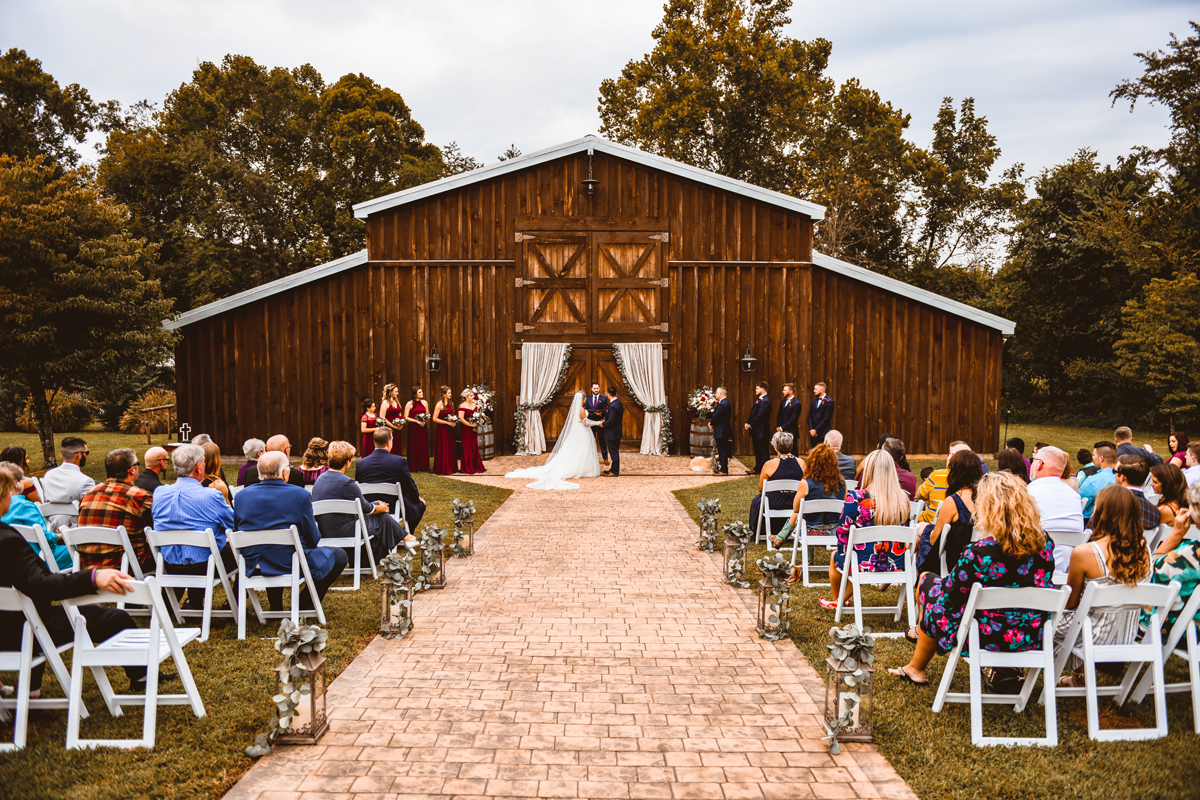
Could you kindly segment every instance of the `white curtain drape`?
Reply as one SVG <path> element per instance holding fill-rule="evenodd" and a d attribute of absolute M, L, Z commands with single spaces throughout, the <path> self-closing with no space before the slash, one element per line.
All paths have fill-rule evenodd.
<path fill-rule="evenodd" d="M 564 343 L 522 343 L 521 357 L 522 363 L 519 402 L 520 406 L 537 406 L 525 410 L 524 440 L 519 444 L 518 455 L 537 455 L 543 453 L 546 447 L 540 409 L 550 401 L 557 384 L 569 346 Z"/>
<path fill-rule="evenodd" d="M 650 409 L 665 407 L 667 400 L 665 390 L 662 345 L 657 343 L 614 344 L 624 366 L 624 377 L 632 394 L 645 411 L 640 453 L 650 455 L 667 455 L 661 446 L 663 418 L 662 412 Z"/>

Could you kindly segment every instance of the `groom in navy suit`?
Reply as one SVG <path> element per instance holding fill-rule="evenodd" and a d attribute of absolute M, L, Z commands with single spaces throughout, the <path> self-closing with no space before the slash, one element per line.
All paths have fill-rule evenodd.
<path fill-rule="evenodd" d="M 611 460 L 610 468 L 603 474 L 615 477 L 620 475 L 620 463 L 619 448 L 622 430 L 623 418 L 623 406 L 617 398 L 617 389 L 610 385 L 607 390 L 607 398 L 608 404 L 605 418 L 602 424 L 602 437 L 606 442 L 606 447 Z"/>
<path fill-rule="evenodd" d="M 832 418 L 835 406 L 833 399 L 826 394 L 826 384 L 818 381 L 813 388 L 814 398 L 810 407 L 807 419 L 811 441 L 809 445 L 813 446 L 824 442 L 824 438 L 832 428 Z"/>
<path fill-rule="evenodd" d="M 759 474 L 768 459 L 769 424 L 771 403 L 766 382 L 762 381 L 755 384 L 756 398 L 745 426 L 751 437 L 756 459 L 754 474 Z"/>
<path fill-rule="evenodd" d="M 605 419 L 609 405 L 609 399 L 601 393 L 599 382 L 593 382 L 591 386 L 591 394 L 585 399 L 584 404 L 588 420 L 598 422 Z M 599 427 L 593 427 L 602 461 L 608 464 L 609 458 L 607 441 L 603 433 L 603 429 Z"/>
<path fill-rule="evenodd" d="M 727 398 L 727 389 L 723 386 L 716 388 L 718 402 L 713 412 L 709 427 L 713 432 L 714 442 L 718 455 L 718 473 L 724 475 L 728 475 L 728 463 L 733 454 L 733 431 L 731 423 L 732 414 L 731 405 Z"/>

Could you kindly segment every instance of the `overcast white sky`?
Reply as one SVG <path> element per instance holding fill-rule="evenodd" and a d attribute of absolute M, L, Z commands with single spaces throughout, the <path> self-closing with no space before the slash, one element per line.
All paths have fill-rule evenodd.
<path fill-rule="evenodd" d="M 662 15 L 662 0 L 470 0 L 369 2 L 294 0 L 213 0 L 171 3 L 146 0 L 0 0 L 0 48 L 22 47 L 61 83 L 79 82 L 98 100 L 117 99 L 125 105 L 144 98 L 158 102 L 187 79 L 198 63 L 238 52 L 272 67 L 312 63 L 329 83 L 348 72 L 360 72 L 401 93 L 434 144 L 457 140 L 466 153 L 490 163 L 512 142 L 526 153 L 596 131 L 598 84 L 652 49 L 651 31 Z M 977 113 L 987 117 L 1003 151 L 1002 163 L 1025 162 L 1028 175 L 1068 159 L 1081 146 L 1096 148 L 1106 163 L 1137 145 L 1165 142 L 1167 116 L 1160 108 L 1111 106 L 1108 94 L 1120 80 L 1141 74 L 1134 52 L 1164 47 L 1172 31 L 1186 38 L 1197 4 L 1170 0 L 1009 0 L 1005 2 L 850 0 L 831 2 L 796 0 L 788 33 L 797 38 L 827 37 L 834 45 L 829 73 L 839 81 L 854 77 L 912 115 L 910 139 L 925 146 L 941 98 L 975 96 Z"/>

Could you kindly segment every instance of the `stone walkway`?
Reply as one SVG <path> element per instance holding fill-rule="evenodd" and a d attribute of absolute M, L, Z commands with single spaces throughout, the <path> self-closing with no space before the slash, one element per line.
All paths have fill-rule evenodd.
<path fill-rule="evenodd" d="M 850 744 L 835 758 L 828 754 L 817 719 L 821 682 L 791 642 L 767 643 L 755 636 L 751 593 L 723 586 L 717 562 L 694 547 L 695 529 L 670 491 L 715 478 L 687 475 L 687 459 L 622 458 L 624 471 L 676 475 L 586 479 L 579 491 L 558 493 L 519 489 L 482 528 L 474 558 L 449 562 L 447 589 L 417 595 L 414 634 L 400 642 L 377 639 L 333 682 L 329 694 L 332 730 L 317 747 L 281 747 L 258 763 L 226 797 L 235 800 L 415 798 L 709 798 L 721 800 L 916 796 L 872 746 Z M 470 480 L 515 488 L 524 484 L 499 477 L 513 459 L 488 461 L 489 475 Z"/>

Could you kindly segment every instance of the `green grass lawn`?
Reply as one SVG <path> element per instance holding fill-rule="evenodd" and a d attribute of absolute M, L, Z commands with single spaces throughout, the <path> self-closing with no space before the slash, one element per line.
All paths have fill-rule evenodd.
<path fill-rule="evenodd" d="M 878 639 L 875 703 L 875 744 L 921 798 L 948 800 L 975 798 L 1109 798 L 1194 797 L 1200 794 L 1200 763 L 1195 759 L 1200 740 L 1193 732 L 1190 693 L 1168 694 L 1169 737 L 1147 742 L 1100 743 L 1089 740 L 1083 699 L 1059 700 L 1057 717 L 1060 743 L 1056 748 L 975 748 L 970 743 L 969 706 L 951 703 L 938 715 L 930 708 L 947 659 L 936 656 L 928 669 L 931 686 L 918 689 L 882 671 L 908 662 L 913 646 L 902 639 Z M 793 641 L 823 676 L 829 628 L 834 625 L 834 612 L 819 608 L 817 598 L 830 596 L 828 587 L 793 587 L 791 591 L 792 617 L 790 631 Z M 698 524 L 697 503 L 703 498 L 719 497 L 722 502 L 721 525 L 737 519 L 748 520 L 749 502 L 758 489 L 755 477 L 674 492 Z M 984 707 L 985 734 L 1001 736 L 1042 736 L 1044 717 L 1041 705 L 1034 703 L 1019 717 L 1004 707 Z M 1111 436 L 1111 431 L 1012 424 L 1009 435 L 1025 438 L 1029 451 L 1038 440 L 1071 450 Z M 1142 704 L 1117 707 L 1111 699 L 1101 699 L 1103 726 L 1154 725 L 1152 697 Z M 876 631 L 903 631 L 904 619 L 896 624 L 889 615 L 866 615 L 865 624 Z M 898 592 L 863 591 L 866 605 L 894 604 Z M 1168 670 L 1168 681 L 1187 681 L 1187 670 L 1177 658 Z M 955 675 L 954 691 L 968 691 L 966 666 L 963 662 Z M 747 564 L 766 555 L 766 545 L 753 545 Z M 828 553 L 820 549 L 817 560 L 827 565 Z M 841 625 L 853 622 L 853 615 L 844 612 Z"/>
<path fill-rule="evenodd" d="M 209 715 L 198 721 L 188 707 L 159 707 L 156 746 L 152 751 L 134 750 L 65 751 L 65 710 L 32 711 L 28 746 L 23 752 L 0 754 L 0 788 L 0 796 L 30 798 L 217 798 L 226 792 L 253 763 L 241 751 L 266 729 L 271 716 L 274 687 L 272 667 L 281 660 L 271 641 L 278 627 L 278 619 L 259 626 L 251 614 L 246 640 L 237 640 L 235 621 L 216 621 L 208 642 L 191 644 L 184 650 Z M 378 627 L 379 585 L 367 577 L 358 592 L 330 591 L 324 601 L 330 635 L 326 652 L 329 678 L 336 676 L 372 640 Z M 422 472 L 416 479 L 429 508 L 423 520 L 452 530 L 451 501 L 456 497 L 474 501 L 478 526 L 512 493 L 506 489 L 470 484 Z M 139 738 L 141 730 L 142 710 L 131 707 L 119 719 L 107 715 L 91 677 L 85 677 L 85 697 L 93 716 L 80 726 L 84 738 Z M 105 435 L 90 431 L 86 434 L 94 455 L 116 446 L 135 446 L 141 453 L 144 437 Z M 447 569 L 449 581 L 470 568 L 469 560 L 451 560 Z M 123 672 L 109 670 L 116 691 L 123 692 L 128 687 Z M 62 696 L 52 676 L 46 675 L 42 695 Z M 165 685 L 168 692 L 182 691 L 179 682 Z M 5 727 L 4 741 L 11 741 L 11 728 Z M 415 599 L 419 626 L 421 597 Z M 0 440 L 12 444 L 12 435 L 3 434 Z M 15 675 L 5 675 L 6 682 L 15 683 Z M 350 578 L 342 578 L 337 585 L 349 585 Z"/>

